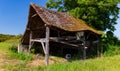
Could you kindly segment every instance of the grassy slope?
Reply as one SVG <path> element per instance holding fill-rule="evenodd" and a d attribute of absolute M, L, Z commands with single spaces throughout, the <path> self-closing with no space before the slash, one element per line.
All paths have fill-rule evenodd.
<path fill-rule="evenodd" d="M 10 40 L 3 42 L 0 43 L 0 71 L 2 70 L 11 71 L 119 71 L 120 69 L 120 55 L 118 55 L 110 57 L 105 57 L 93 59 L 89 59 L 85 61 L 78 61 L 70 62 L 55 64 L 51 65 L 47 67 L 41 66 L 43 67 L 37 66 L 31 67 L 27 67 L 26 64 L 27 62 L 26 61 L 15 58 L 12 58 L 12 59 L 8 57 L 12 54 L 11 53 L 9 49 L 9 47 L 16 46 L 17 46 L 17 44 L 19 40 L 15 39 L 14 40 Z"/>
<path fill-rule="evenodd" d="M 46 71 L 120 71 L 120 55 L 116 55 L 118 56 L 109 57 L 105 57 L 101 58 L 91 59 L 84 61 L 75 61 L 71 63 L 57 64 L 52 65 L 47 68 Z"/>
<path fill-rule="evenodd" d="M 28 60 L 32 58 L 26 54 L 20 53 L 15 53 L 10 51 L 10 48 L 13 47 L 13 48 L 17 47 L 17 45 L 19 41 L 19 39 L 11 39 L 9 40 L 8 40 L 4 42 L 0 42 L 0 71 L 40 71 L 40 68 L 42 68 L 38 66 L 34 67 L 27 67 L 26 64 L 31 60 Z M 25 58 L 20 58 L 23 57 Z"/>

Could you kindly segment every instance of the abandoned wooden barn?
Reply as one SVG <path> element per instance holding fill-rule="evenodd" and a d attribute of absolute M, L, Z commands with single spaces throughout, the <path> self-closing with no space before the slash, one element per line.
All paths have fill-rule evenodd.
<path fill-rule="evenodd" d="M 43 7 L 39 6 L 35 4 L 30 4 L 30 7 L 28 21 L 26 28 L 26 29 L 20 43 L 18 47 L 18 51 L 21 52 L 21 51 L 25 51 L 25 49 L 28 49 L 30 51 L 31 48 L 34 48 L 39 47 L 39 51 L 42 53 L 45 53 L 46 59 L 47 61 L 49 54 L 54 55 L 63 56 L 63 58 L 66 54 L 77 55 L 77 54 L 80 55 L 84 56 L 85 59 L 86 57 L 86 53 L 91 55 L 95 48 L 96 50 L 100 47 L 98 47 L 99 41 L 98 36 L 99 38 L 102 33 L 103 32 L 94 29 L 86 24 L 83 20 L 76 18 L 66 13 L 58 12 L 53 11 Z M 32 47 L 33 46 L 35 47 Z"/>

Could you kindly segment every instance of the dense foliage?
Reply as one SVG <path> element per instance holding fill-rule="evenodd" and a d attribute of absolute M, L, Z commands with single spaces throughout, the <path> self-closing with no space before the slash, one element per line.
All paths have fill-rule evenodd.
<path fill-rule="evenodd" d="M 84 20 L 91 26 L 99 30 L 105 31 L 106 30 L 114 31 L 115 29 L 114 25 L 117 24 L 116 21 L 118 18 L 119 11 L 119 7 L 117 5 L 120 1 L 118 0 L 49 0 L 46 4 L 47 7 L 50 8 L 55 8 L 59 11 L 67 12 L 72 15 L 76 17 Z"/>
<path fill-rule="evenodd" d="M 120 7 L 119 9 L 118 5 L 120 2 L 120 0 L 49 0 L 46 4 L 47 7 L 51 9 L 52 7 L 52 9 L 56 9 L 58 11 L 67 12 L 72 15 L 78 18 L 85 20 L 87 23 L 89 25 L 98 30 L 104 31 L 108 32 L 106 34 L 106 36 L 104 40 L 106 40 L 107 43 L 112 44 L 110 43 L 115 44 L 116 38 L 113 33 L 115 29 L 114 25 L 118 23 L 116 21 L 118 18 L 119 11 Z"/>
<path fill-rule="evenodd" d="M 120 7 L 118 5 L 120 2 L 120 0 L 49 0 L 46 4 L 47 7 L 51 9 L 55 9 L 60 12 L 66 12 L 74 16 L 75 17 L 79 18 L 87 22 L 87 24 L 94 28 L 98 30 L 100 30 L 104 32 L 105 31 L 106 33 L 102 35 L 101 40 L 102 42 L 101 47 L 102 45 L 101 50 L 102 51 L 100 52 L 105 53 L 105 55 L 112 55 L 119 54 L 119 50 L 118 46 L 114 46 L 116 45 L 120 45 L 118 38 L 114 36 L 113 31 L 114 33 L 115 27 L 114 25 L 117 24 L 116 20 L 118 19 L 118 15 L 120 10 Z"/>
<path fill-rule="evenodd" d="M 108 56 L 119 55 L 120 53 L 120 47 L 118 46 L 108 45 L 110 47 L 108 47 L 106 52 L 105 50 L 104 56 Z"/>

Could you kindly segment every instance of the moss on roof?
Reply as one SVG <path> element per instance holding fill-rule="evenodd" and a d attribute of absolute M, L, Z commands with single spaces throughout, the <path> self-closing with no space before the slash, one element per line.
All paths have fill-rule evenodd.
<path fill-rule="evenodd" d="M 58 28 L 65 31 L 72 32 L 86 31 L 90 31 L 98 35 L 101 35 L 102 33 L 103 32 L 94 29 L 86 24 L 86 22 L 80 19 L 74 17 L 66 13 L 60 12 L 56 12 L 43 7 L 39 6 L 35 4 L 30 4 L 30 8 L 29 12 L 28 21 L 26 28 L 26 29 L 23 36 L 21 40 L 21 43 L 28 44 L 29 44 L 29 40 L 30 30 L 34 31 L 33 34 L 34 32 L 33 38 L 36 38 L 40 36 L 40 34 L 41 34 L 45 33 L 44 28 L 45 30 L 45 24 L 49 26 L 50 28 L 53 27 Z"/>
<path fill-rule="evenodd" d="M 31 4 L 31 7 L 35 8 L 34 9 L 40 17 L 40 19 L 41 17 L 43 21 L 48 25 L 57 27 L 67 31 L 81 31 L 88 30 L 93 32 L 97 34 L 102 34 L 102 32 L 94 29 L 86 24 L 86 22 L 80 19 L 74 17 L 66 13 L 58 12 L 53 11 L 46 8 L 44 8 L 35 4 Z"/>

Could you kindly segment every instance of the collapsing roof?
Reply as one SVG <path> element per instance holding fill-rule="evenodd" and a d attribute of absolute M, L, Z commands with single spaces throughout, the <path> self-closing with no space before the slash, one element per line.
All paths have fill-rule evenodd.
<path fill-rule="evenodd" d="M 45 24 L 49 26 L 49 27 L 53 27 L 66 31 L 73 32 L 86 31 L 90 31 L 96 34 L 101 35 L 102 33 L 103 32 L 94 29 L 86 24 L 87 23 L 82 20 L 74 17 L 66 13 L 58 12 L 53 11 L 43 7 L 39 6 L 35 4 L 31 4 L 30 7 L 28 20 L 28 24 L 27 24 L 25 32 L 21 41 L 22 44 L 29 44 L 29 40 L 30 30 L 37 31 L 33 33 L 37 35 L 33 35 L 33 38 L 39 36 L 40 30 L 45 29 Z"/>
<path fill-rule="evenodd" d="M 40 51 L 42 46 L 43 50 L 43 53 L 44 51 L 46 64 L 47 66 L 49 62 L 49 51 L 54 52 L 55 51 L 59 53 L 63 54 L 63 48 L 67 46 L 71 46 L 68 48 L 76 47 L 77 51 L 79 54 L 79 56 L 82 49 L 83 53 L 83 59 L 86 59 L 86 47 L 89 47 L 89 49 L 91 48 L 93 43 L 95 43 L 95 44 L 99 42 L 97 36 L 101 35 L 103 33 L 100 31 L 96 30 L 89 26 L 82 20 L 74 17 L 66 13 L 58 12 L 53 11 L 43 7 L 37 6 L 39 5 L 31 4 L 30 7 L 28 20 L 28 24 L 27 24 L 25 32 L 21 40 L 21 42 L 18 46 L 18 52 L 25 51 L 27 47 L 29 52 L 30 52 L 30 50 L 35 41 L 41 43 L 40 47 Z M 58 43 L 59 43 L 62 48 L 56 48 Z M 71 52 L 71 51 L 66 53 L 72 53 Z M 58 50 L 60 50 L 61 51 L 56 51 Z M 50 48 L 50 50 L 49 50 L 49 46 Z M 38 46 L 37 43 L 36 45 Z M 50 42 L 50 46 L 49 45 Z"/>

